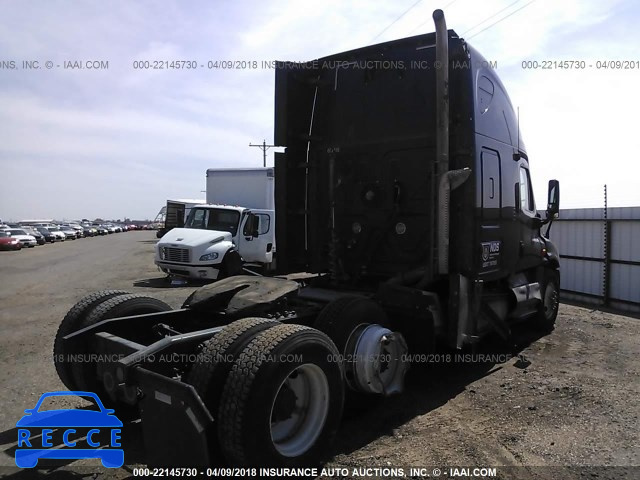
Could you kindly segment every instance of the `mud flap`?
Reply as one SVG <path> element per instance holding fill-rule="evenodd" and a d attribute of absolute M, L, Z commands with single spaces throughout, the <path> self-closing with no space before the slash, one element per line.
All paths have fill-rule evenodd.
<path fill-rule="evenodd" d="M 207 466 L 214 460 L 209 457 L 209 449 L 208 436 L 214 431 L 213 418 L 192 386 L 174 379 L 153 372 L 137 366 L 135 373 L 137 384 L 142 390 L 144 395 L 140 403 L 141 422 L 146 455 L 147 466 L 178 466 L 182 467 Z"/>

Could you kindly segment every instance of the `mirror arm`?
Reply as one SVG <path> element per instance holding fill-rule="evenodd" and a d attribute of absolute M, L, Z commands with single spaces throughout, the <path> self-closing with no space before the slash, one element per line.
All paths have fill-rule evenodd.
<path fill-rule="evenodd" d="M 550 218 L 548 222 L 548 226 L 547 228 L 544 236 L 547 238 L 549 238 L 551 226 L 552 224 L 553 218 Z"/>

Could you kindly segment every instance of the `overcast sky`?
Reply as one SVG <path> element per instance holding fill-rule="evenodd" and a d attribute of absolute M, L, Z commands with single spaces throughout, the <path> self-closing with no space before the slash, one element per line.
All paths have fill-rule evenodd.
<path fill-rule="evenodd" d="M 549 0 L 337 1 L 109 1 L 1 0 L 0 7 L 0 216 L 4 221 L 31 218 L 153 218 L 167 198 L 204 198 L 206 168 L 262 166 L 262 151 L 247 144 L 273 141 L 273 101 L 274 71 L 261 63 L 276 59 L 302 61 L 389 40 L 433 31 L 432 10 L 444 7 L 448 26 L 464 37 L 489 60 L 497 62 L 499 74 L 520 114 L 522 134 L 527 146 L 538 208 L 544 208 L 548 178 L 561 180 L 562 208 L 598 207 L 603 205 L 603 184 L 608 183 L 610 206 L 640 206 L 640 93 L 640 4 L 635 0 Z M 585 70 L 523 70 L 523 60 L 575 60 L 586 62 Z M 196 70 L 143 70 L 133 68 L 136 60 L 196 60 Z M 259 67 L 233 70 L 208 69 L 208 61 L 256 61 Z M 108 69 L 68 69 L 64 61 L 108 61 Z M 597 69 L 597 61 L 631 60 L 634 70 Z M 38 61 L 39 69 L 23 68 L 23 61 Z"/>

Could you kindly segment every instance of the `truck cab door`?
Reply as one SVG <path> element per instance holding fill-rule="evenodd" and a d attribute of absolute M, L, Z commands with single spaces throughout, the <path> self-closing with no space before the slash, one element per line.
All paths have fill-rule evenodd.
<path fill-rule="evenodd" d="M 245 262 L 272 263 L 275 244 L 275 212 L 272 210 L 253 210 L 247 214 L 243 216 L 238 237 L 238 249 L 241 256 Z"/>
<path fill-rule="evenodd" d="M 518 218 L 520 225 L 521 232 L 520 239 L 520 255 L 518 269 L 522 270 L 535 267 L 542 262 L 542 251 L 544 244 L 540 236 L 539 230 L 541 222 L 537 214 L 535 204 L 531 182 L 527 163 L 521 162 L 518 167 L 518 192 L 517 196 Z"/>

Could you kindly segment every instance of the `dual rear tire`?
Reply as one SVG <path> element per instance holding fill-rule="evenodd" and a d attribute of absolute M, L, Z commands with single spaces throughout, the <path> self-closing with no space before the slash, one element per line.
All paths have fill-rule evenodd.
<path fill-rule="evenodd" d="M 82 299 L 71 308 L 59 326 L 54 342 L 53 352 L 54 364 L 59 377 L 63 384 L 71 391 L 88 391 L 96 393 L 104 403 L 117 409 L 119 414 L 125 417 L 133 416 L 138 412 L 129 405 L 111 398 L 98 376 L 97 369 L 97 362 L 91 354 L 90 346 L 86 344 L 77 344 L 66 342 L 63 338 L 72 333 L 108 319 L 122 317 L 167 311 L 172 310 L 169 305 L 157 299 L 120 290 L 107 290 L 92 294 Z"/>
<path fill-rule="evenodd" d="M 265 319 L 247 318 L 231 323 L 217 335 L 205 343 L 201 357 L 194 365 L 184 381 L 192 384 L 216 421 L 217 429 L 210 443 L 210 455 L 215 459 L 222 454 L 230 464 L 248 466 L 307 466 L 317 463 L 338 429 L 342 414 L 344 391 L 342 365 L 331 360 L 337 355 L 337 349 L 329 337 L 316 329 L 299 325 L 289 325 Z"/>

